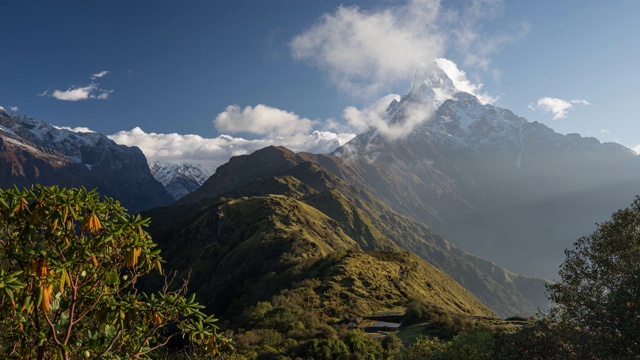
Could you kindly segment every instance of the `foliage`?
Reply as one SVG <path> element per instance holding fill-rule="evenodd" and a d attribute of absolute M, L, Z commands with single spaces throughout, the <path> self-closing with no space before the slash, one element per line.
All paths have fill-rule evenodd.
<path fill-rule="evenodd" d="M 640 354 L 640 343 L 637 338 L 640 331 L 640 197 L 637 197 L 630 207 L 614 213 L 611 220 L 599 225 L 595 232 L 578 240 L 574 245 L 574 250 L 566 250 L 566 259 L 560 270 L 561 282 L 549 286 L 550 298 L 558 305 L 557 314 L 560 321 L 583 331 L 588 339 L 581 345 L 592 349 L 596 357 L 607 358 L 638 358 Z"/>
<path fill-rule="evenodd" d="M 469 331 L 458 335 L 448 342 L 443 341 L 437 337 L 419 337 L 416 342 L 407 349 L 406 355 L 409 360 L 418 359 L 449 360 L 464 360 L 468 359 L 485 360 L 494 359 L 494 354 L 493 333 L 489 331 L 479 330 Z"/>
<path fill-rule="evenodd" d="M 162 259 L 145 229 L 150 220 L 131 215 L 116 201 L 110 198 L 101 200 L 96 191 L 37 186 L 33 188 L 20 190 L 16 188 L 0 191 L 0 315 L 0 351 L 9 357 L 46 359 L 93 358 L 149 358 L 153 352 L 166 346 L 171 339 L 181 334 L 188 339 L 193 351 L 200 356 L 216 355 L 221 343 L 228 341 L 216 332 L 215 319 L 202 313 L 203 306 L 194 301 L 194 296 L 185 298 L 186 286 L 173 286 L 173 281 L 165 279 L 165 286 L 157 293 L 148 294 L 138 290 L 136 285 L 140 277 L 154 270 L 162 271 Z"/>
<path fill-rule="evenodd" d="M 380 343 L 372 339 L 361 330 L 356 330 L 348 333 L 344 340 L 344 341 L 351 351 L 352 359 L 374 359 L 382 353 L 382 347 Z"/>
<path fill-rule="evenodd" d="M 421 359 L 428 360 L 437 360 L 444 359 L 444 355 L 448 346 L 448 343 L 440 341 L 437 337 L 435 338 L 430 338 L 425 336 L 418 338 L 416 342 L 407 349 L 407 360 L 417 360 Z"/>
<path fill-rule="evenodd" d="M 441 309 L 434 306 L 418 300 L 413 300 L 407 305 L 405 313 L 405 318 L 403 322 L 403 325 L 407 326 L 430 320 L 434 320 L 441 317 L 445 316 L 446 312 Z"/>
<path fill-rule="evenodd" d="M 381 346 L 382 346 L 385 359 L 399 359 L 404 349 L 404 346 L 401 339 L 394 333 L 391 333 L 384 337 L 381 342 Z"/>
<path fill-rule="evenodd" d="M 494 359 L 493 336 L 490 332 L 477 329 L 473 331 L 460 333 L 453 338 L 446 350 L 446 359 L 455 360 L 475 359 L 478 360 L 489 360 Z"/>
<path fill-rule="evenodd" d="M 565 323 L 560 323 L 548 317 L 539 320 L 514 332 L 506 332 L 497 335 L 494 341 L 495 359 L 512 360 L 534 360 L 539 359 L 552 360 L 575 359 L 588 359 L 593 357 L 587 353 L 580 354 L 579 349 L 574 346 L 576 344 L 583 345 L 587 340 L 580 331 Z"/>
<path fill-rule="evenodd" d="M 472 330 L 474 326 L 472 322 L 467 319 L 464 315 L 456 313 L 452 313 L 432 304 L 417 300 L 413 300 L 407 305 L 403 325 L 407 326 L 419 323 L 428 323 L 424 326 L 430 335 L 439 337 L 441 339 L 449 340 L 459 333 Z"/>

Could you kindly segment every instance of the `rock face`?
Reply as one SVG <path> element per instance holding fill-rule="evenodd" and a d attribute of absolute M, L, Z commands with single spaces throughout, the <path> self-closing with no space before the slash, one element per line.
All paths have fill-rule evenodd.
<path fill-rule="evenodd" d="M 550 279 L 557 278 L 558 265 L 564 260 L 564 250 L 580 237 L 594 231 L 595 223 L 607 220 L 612 212 L 627 206 L 640 191 L 640 159 L 629 149 L 616 143 L 600 143 L 596 138 L 584 138 L 577 134 L 561 135 L 542 124 L 528 121 L 505 109 L 482 103 L 473 95 L 459 91 L 439 68 L 432 67 L 425 80 L 416 79 L 410 93 L 389 105 L 389 127 L 415 126 L 404 137 L 392 138 L 381 132 L 373 129 L 360 135 L 331 155 L 316 157 L 319 163 L 348 181 L 371 191 L 383 199 L 395 210 L 421 221 L 460 248 L 516 271 Z"/>
<path fill-rule="evenodd" d="M 151 174 L 145 157 L 139 148 L 118 145 L 101 134 L 93 132 L 78 133 L 68 129 L 58 128 L 29 117 L 12 115 L 4 111 L 0 111 L 0 187 L 25 186 L 36 184 L 75 187 L 97 188 L 100 193 L 118 199 L 131 213 L 171 203 L 173 200 L 163 187 Z"/>
<path fill-rule="evenodd" d="M 175 200 L 179 200 L 187 194 L 196 190 L 213 174 L 213 170 L 199 164 L 191 163 L 187 163 L 171 164 L 156 161 L 150 164 L 150 169 L 152 174 L 157 180 L 161 182 L 167 191 Z"/>

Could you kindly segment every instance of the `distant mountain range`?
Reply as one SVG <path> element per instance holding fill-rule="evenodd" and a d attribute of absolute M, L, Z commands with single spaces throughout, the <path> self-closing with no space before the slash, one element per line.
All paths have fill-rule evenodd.
<path fill-rule="evenodd" d="M 118 145 L 103 135 L 95 132 L 76 132 L 62 128 L 57 128 L 42 121 L 26 116 L 9 114 L 3 108 L 0 112 L 0 187 L 5 188 L 15 186 L 21 187 L 36 184 L 75 187 L 97 188 L 101 194 L 117 198 L 131 213 L 171 203 L 173 199 L 164 188 L 151 174 L 145 157 L 139 148 Z"/>
<path fill-rule="evenodd" d="M 180 163 L 176 164 L 155 161 L 150 164 L 150 169 L 151 173 L 157 180 L 161 182 L 169 194 L 173 196 L 176 201 L 187 194 L 196 190 L 214 173 L 213 169 L 194 163 Z"/>

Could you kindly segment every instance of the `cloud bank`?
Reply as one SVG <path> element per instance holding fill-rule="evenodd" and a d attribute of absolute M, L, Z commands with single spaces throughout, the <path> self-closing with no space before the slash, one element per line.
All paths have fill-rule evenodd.
<path fill-rule="evenodd" d="M 171 163 L 190 162 L 199 163 L 208 167 L 216 167 L 226 162 L 233 156 L 247 154 L 270 145 L 284 146 L 294 151 L 305 151 L 315 153 L 328 153 L 355 137 L 354 133 L 335 130 L 339 127 L 332 121 L 313 121 L 274 107 L 261 104 L 252 107 L 248 106 L 243 109 L 236 105 L 229 106 L 215 117 L 213 124 L 220 132 L 227 133 L 214 138 L 208 138 L 192 134 L 187 135 L 174 133 L 165 134 L 152 132 L 148 133 L 138 127 L 128 131 L 121 131 L 107 137 L 119 144 L 140 147 L 149 162 L 156 161 Z M 260 135 L 258 138 L 250 139 L 239 136 L 227 135 L 236 133 Z"/>
<path fill-rule="evenodd" d="M 148 133 L 137 127 L 128 131 L 121 131 L 108 137 L 117 143 L 129 146 L 137 146 L 143 151 L 149 162 L 156 161 L 168 163 L 193 162 L 212 167 L 217 167 L 227 162 L 230 157 L 250 153 L 270 145 L 284 146 L 294 151 L 306 151 L 314 153 L 327 153 L 342 145 L 354 137 L 354 134 L 335 133 L 328 131 L 314 131 L 308 134 L 295 134 L 284 137 L 249 139 L 227 135 L 221 135 L 215 138 L 206 138 L 199 135 L 190 134 L 186 135 L 173 133 L 165 134 L 152 132 Z"/>
<path fill-rule="evenodd" d="M 527 107 L 532 110 L 540 110 L 544 113 L 549 113 L 549 112 L 553 114 L 553 119 L 556 120 L 562 119 L 567 117 L 567 114 L 570 109 L 574 108 L 574 105 L 591 105 L 588 101 L 583 99 L 565 100 L 557 98 L 545 97 L 539 98 L 536 104 L 531 104 Z"/>

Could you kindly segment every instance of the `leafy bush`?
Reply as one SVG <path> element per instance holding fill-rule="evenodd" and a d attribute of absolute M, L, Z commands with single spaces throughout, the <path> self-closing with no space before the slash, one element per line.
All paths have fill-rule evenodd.
<path fill-rule="evenodd" d="M 200 351 L 199 356 L 216 355 L 219 345 L 227 340 L 216 333 L 215 318 L 204 314 L 200 305 L 194 301 L 194 296 L 185 298 L 186 284 L 175 288 L 169 279 L 159 293 L 149 294 L 139 291 L 136 286 L 140 278 L 153 270 L 162 271 L 160 252 L 145 230 L 150 220 L 129 214 L 118 202 L 108 198 L 102 200 L 96 191 L 39 186 L 29 189 L 0 190 L 0 336 L 0 352 L 11 357 L 46 359 L 59 358 L 63 359 L 91 357 L 122 358 L 146 358 L 169 343 L 171 339 L 183 333 Z"/>

